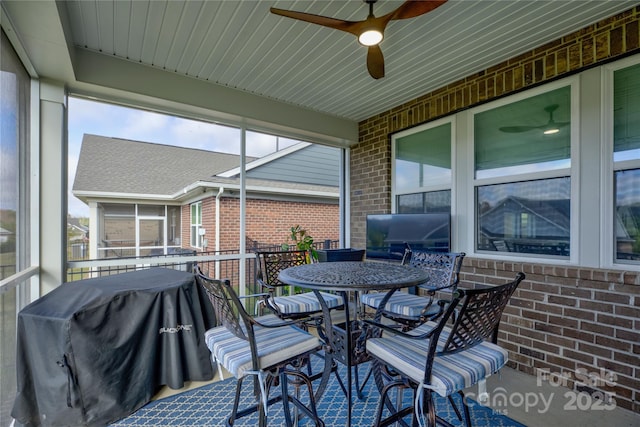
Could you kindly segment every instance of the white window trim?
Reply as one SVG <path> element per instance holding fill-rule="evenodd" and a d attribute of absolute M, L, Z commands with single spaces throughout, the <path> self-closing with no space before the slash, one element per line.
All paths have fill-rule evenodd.
<path fill-rule="evenodd" d="M 193 236 L 194 230 L 194 225 L 195 227 L 196 238 L 195 241 L 196 245 L 190 245 L 193 247 L 201 249 L 202 247 L 202 238 L 199 233 L 199 231 L 202 227 L 202 201 L 198 201 L 190 204 L 189 206 L 190 240 L 190 244 L 194 242 Z M 200 214 L 200 224 L 193 224 L 193 217 L 192 212 L 193 206 L 197 205 L 201 206 L 199 207 Z"/>
<path fill-rule="evenodd" d="M 621 161 L 614 163 L 613 158 L 614 142 L 613 138 L 614 126 L 613 114 L 614 98 L 614 75 L 615 71 L 640 64 L 640 55 L 636 55 L 602 66 L 601 82 L 602 106 L 601 116 L 602 120 L 601 131 L 602 148 L 600 161 L 602 169 L 600 190 L 601 198 L 601 226 L 603 239 L 601 243 L 600 263 L 603 268 L 611 269 L 640 271 L 640 264 L 620 262 L 616 260 L 614 241 L 614 214 L 615 210 L 614 201 L 614 173 L 619 170 L 628 169 L 640 169 L 640 159 Z"/>
<path fill-rule="evenodd" d="M 457 116 L 453 115 L 440 119 L 403 131 L 396 133 L 391 136 L 391 212 L 396 214 L 397 210 L 397 196 L 401 195 L 438 191 L 451 190 L 451 214 L 453 218 L 455 196 L 454 198 L 455 165 L 456 117 Z M 396 141 L 400 138 L 427 130 L 435 128 L 446 124 L 450 124 L 451 134 L 451 165 L 452 175 L 450 184 L 443 184 L 427 185 L 420 187 L 416 187 L 406 191 L 400 192 L 396 190 L 395 181 L 396 167 L 395 163 L 396 153 Z"/>
<path fill-rule="evenodd" d="M 473 225 L 467 231 L 467 238 L 464 250 L 467 254 L 484 258 L 520 262 L 524 259 L 547 263 L 562 264 L 578 264 L 580 250 L 578 233 L 579 225 L 579 209 L 580 203 L 579 190 L 579 167 L 580 163 L 579 150 L 580 133 L 579 124 L 580 117 L 579 86 L 580 76 L 572 76 L 506 97 L 469 110 L 467 122 L 469 136 L 465 154 L 468 160 L 468 175 L 466 184 L 471 193 L 466 199 L 465 213 Z M 482 112 L 523 100 L 557 89 L 570 86 L 571 118 L 571 140 L 570 144 L 571 164 L 569 168 L 556 169 L 538 172 L 479 179 L 475 179 L 474 148 L 474 116 Z M 476 187 L 495 184 L 503 184 L 534 180 L 557 178 L 569 176 L 571 180 L 571 192 L 570 207 L 571 211 L 570 228 L 570 244 L 571 252 L 569 258 L 524 253 L 520 254 L 505 252 L 489 252 L 476 250 L 476 231 L 477 227 L 476 208 Z"/>

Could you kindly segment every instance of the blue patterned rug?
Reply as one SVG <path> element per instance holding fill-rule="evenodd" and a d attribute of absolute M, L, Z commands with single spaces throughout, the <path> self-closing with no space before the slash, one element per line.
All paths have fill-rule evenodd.
<path fill-rule="evenodd" d="M 217 382 L 166 398 L 150 402 L 130 416 L 112 425 L 121 427 L 128 426 L 147 427 L 170 426 L 224 426 L 226 419 L 231 413 L 236 381 L 234 378 L 228 378 L 223 381 Z M 326 391 L 318 405 L 318 412 L 327 427 L 346 425 L 347 400 L 333 375 Z M 352 420 L 352 426 L 373 426 L 379 395 L 372 378 L 365 387 L 363 400 L 358 400 L 354 393 Z M 527 427 L 515 421 L 486 407 L 474 403 L 470 408 L 473 427 Z M 436 395 L 437 414 L 456 425 L 465 425 L 459 422 L 449 404 L 443 399 Z M 269 407 L 269 426 L 285 426 L 281 402 Z M 236 426 L 254 426 L 258 424 L 257 415 L 253 414 L 236 421 Z M 246 393 L 241 400 L 241 408 L 251 402 L 252 379 L 244 381 Z M 313 425 L 310 420 L 304 419 L 300 425 Z M 359 367 L 363 375 L 366 370 L 366 364 Z M 272 395 L 279 393 L 279 389 L 272 391 Z M 343 369 L 341 378 L 347 378 Z"/>

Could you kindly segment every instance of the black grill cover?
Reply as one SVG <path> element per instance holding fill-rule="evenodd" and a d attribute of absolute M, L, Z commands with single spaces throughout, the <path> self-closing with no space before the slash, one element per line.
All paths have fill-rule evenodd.
<path fill-rule="evenodd" d="M 211 379 L 213 375 L 210 353 L 204 341 L 204 332 L 216 323 L 212 308 L 192 273 L 160 268 L 154 268 L 122 274 L 66 283 L 24 308 L 19 314 L 17 337 L 17 395 L 11 415 L 21 423 L 30 426 L 60 426 L 105 425 L 127 416 L 148 402 L 163 384 L 176 389 L 183 387 L 185 381 Z"/>

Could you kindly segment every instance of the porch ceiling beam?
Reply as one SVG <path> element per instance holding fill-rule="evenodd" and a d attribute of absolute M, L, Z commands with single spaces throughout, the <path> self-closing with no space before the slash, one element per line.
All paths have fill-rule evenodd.
<path fill-rule="evenodd" d="M 212 117 L 229 124 L 246 125 L 258 130 L 268 130 L 296 138 L 308 139 L 334 146 L 347 147 L 358 142 L 358 122 L 344 119 L 215 84 L 125 60 L 96 53 L 83 49 L 76 49 L 73 56 L 75 74 L 78 82 L 110 88 L 125 93 L 136 94 L 194 107 L 203 111 L 211 113 Z"/>

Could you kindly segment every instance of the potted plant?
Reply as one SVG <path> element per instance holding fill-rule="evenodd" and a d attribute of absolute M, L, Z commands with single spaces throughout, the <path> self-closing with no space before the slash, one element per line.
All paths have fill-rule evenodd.
<path fill-rule="evenodd" d="M 306 250 L 308 259 L 307 260 L 308 263 L 313 260 L 317 260 L 317 252 L 313 244 L 313 238 L 299 225 L 290 228 L 290 238 L 294 243 L 291 245 L 285 242 L 282 246 L 282 250 L 292 250 L 292 246 L 293 246 L 298 250 Z"/>

